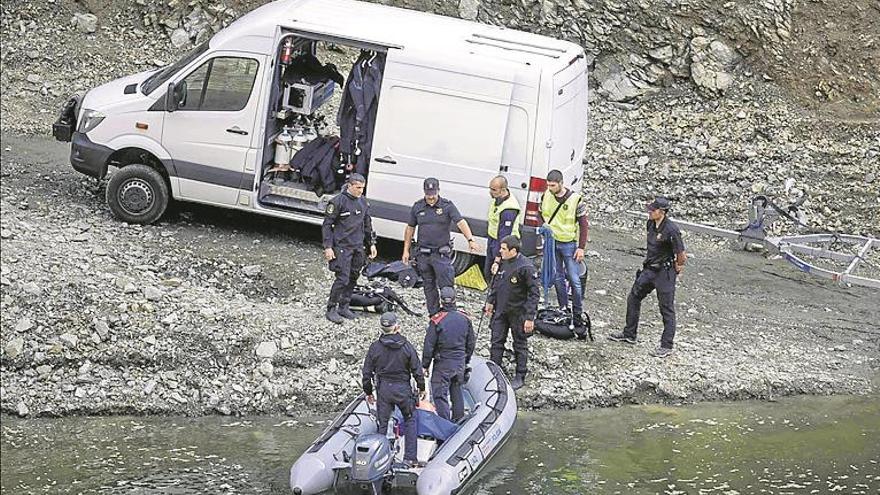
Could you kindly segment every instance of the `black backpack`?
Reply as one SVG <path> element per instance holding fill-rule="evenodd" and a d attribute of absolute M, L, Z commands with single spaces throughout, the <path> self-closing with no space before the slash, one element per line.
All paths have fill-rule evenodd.
<path fill-rule="evenodd" d="M 535 321 L 535 330 L 541 334 L 553 338 L 564 340 L 572 339 L 576 337 L 582 340 L 588 337 L 592 341 L 594 340 L 591 329 L 591 321 L 588 313 L 584 311 L 583 316 L 584 325 L 581 327 L 574 327 L 572 323 L 572 317 L 570 311 L 552 308 L 546 308 L 544 309 L 539 309 Z"/>

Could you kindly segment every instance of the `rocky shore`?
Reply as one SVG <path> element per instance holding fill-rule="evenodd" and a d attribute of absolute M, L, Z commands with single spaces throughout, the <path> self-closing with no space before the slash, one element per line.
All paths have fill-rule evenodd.
<path fill-rule="evenodd" d="M 317 228 L 202 207 L 181 207 L 174 216 L 154 226 L 127 225 L 114 220 L 103 203 L 103 188 L 65 166 L 66 147 L 45 138 L 4 135 L 2 167 L 2 299 L 0 303 L 2 394 L 1 411 L 22 415 L 117 414 L 251 414 L 335 410 L 357 392 L 359 363 L 377 331 L 375 315 L 338 328 L 320 317 L 330 277 L 323 265 Z M 719 399 L 770 398 L 793 394 L 866 393 L 875 389 L 880 359 L 880 316 L 874 290 L 837 287 L 802 275 L 783 262 L 748 253 L 728 251 L 711 239 L 687 238 L 694 256 L 678 292 L 679 326 L 676 355 L 664 361 L 648 356 L 659 339 L 660 323 L 653 298 L 646 301 L 641 342 L 635 348 L 608 342 L 604 336 L 622 325 L 626 294 L 643 249 L 637 225 L 624 230 L 596 228 L 590 248 L 591 277 L 586 295 L 597 339 L 594 343 L 532 337 L 531 379 L 517 397 L 525 408 L 576 408 L 646 402 L 684 402 Z M 405 335 L 421 345 L 424 319 L 404 316 Z M 482 295 L 468 290 L 463 296 L 465 309 L 477 316 Z M 424 304 L 419 290 L 400 290 L 413 306 Z M 486 323 L 479 336 L 478 353 L 488 354 Z M 399 245 L 381 245 L 386 256 L 393 256 Z"/>
<path fill-rule="evenodd" d="M 870 393 L 880 387 L 880 316 L 876 291 L 838 286 L 803 275 L 782 261 L 732 250 L 725 241 L 686 235 L 692 258 L 678 292 L 679 330 L 676 355 L 662 362 L 648 355 L 659 339 L 660 321 L 652 298 L 645 300 L 641 341 L 635 348 L 607 342 L 604 335 L 622 326 L 626 295 L 644 246 L 639 224 L 622 214 L 651 192 L 672 196 L 677 217 L 734 228 L 745 223 L 749 198 L 758 193 L 776 196 L 781 203 L 805 193 L 804 213 L 811 228 L 875 236 L 880 234 L 880 81 L 873 67 L 880 58 L 880 32 L 857 19 L 877 17 L 876 4 L 863 2 L 685 2 L 667 11 L 634 2 L 460 2 L 403 1 L 398 4 L 565 37 L 586 46 L 594 63 L 584 190 L 592 211 L 591 274 L 586 297 L 597 340 L 592 343 L 531 338 L 533 372 L 517 399 L 527 408 L 580 408 L 635 403 L 778 397 L 795 394 Z M 330 278 L 321 257 L 318 229 L 266 218 L 185 205 L 155 226 L 125 225 L 113 219 L 104 203 L 104 185 L 76 173 L 68 166 L 67 147 L 46 137 L 55 113 L 68 95 L 123 75 L 162 65 L 261 2 L 102 2 L 58 0 L 46 3 L 8 2 L 2 5 L 2 204 L 2 273 L 0 277 L 0 410 L 23 416 L 86 414 L 252 414 L 335 410 L 357 392 L 359 362 L 376 332 L 375 316 L 339 328 L 320 318 Z M 424 320 L 405 316 L 405 334 L 420 345 Z M 462 300 L 469 313 L 478 315 L 482 295 L 466 291 Z M 424 303 L 420 291 L 399 290 L 414 307 Z M 477 349 L 486 356 L 488 332 L 484 322 Z M 399 244 L 380 245 L 386 257 L 399 255 Z M 792 232 L 790 225 L 776 225 L 780 232 Z"/>

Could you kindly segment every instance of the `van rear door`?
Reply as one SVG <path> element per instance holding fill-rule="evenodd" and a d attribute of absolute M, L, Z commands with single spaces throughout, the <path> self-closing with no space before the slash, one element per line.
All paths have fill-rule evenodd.
<path fill-rule="evenodd" d="M 259 142 L 254 136 L 261 78 L 257 76 L 264 70 L 266 57 L 238 52 L 216 52 L 175 83 L 186 83 L 185 98 L 176 111 L 166 114 L 163 127 L 162 144 L 170 152 L 179 181 L 179 197 L 184 199 L 221 205 L 235 205 L 238 199 L 240 189 L 252 189 L 253 173 L 245 173 L 246 160 L 255 158 L 256 154 L 248 152 Z"/>
<path fill-rule="evenodd" d="M 585 150 L 588 114 L 588 94 L 586 64 L 582 56 L 554 75 L 553 82 L 553 111 L 551 123 L 551 136 L 547 162 L 550 169 L 559 169 L 567 179 L 568 185 L 578 184 L 583 175 L 583 158 Z M 574 190 L 580 190 L 579 186 Z"/>

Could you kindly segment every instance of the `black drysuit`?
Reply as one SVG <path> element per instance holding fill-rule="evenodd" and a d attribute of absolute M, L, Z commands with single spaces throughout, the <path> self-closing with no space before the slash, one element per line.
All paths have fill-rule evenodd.
<path fill-rule="evenodd" d="M 375 123 L 386 55 L 378 53 L 363 52 L 353 66 L 345 85 L 337 120 L 340 130 L 340 151 L 349 155 L 349 160 L 354 166 L 354 172 L 367 176 L 374 132 Z"/>
<path fill-rule="evenodd" d="M 294 155 L 291 163 L 294 170 L 299 170 L 304 180 L 310 184 L 312 190 L 319 195 L 337 190 L 336 177 L 335 173 L 338 162 L 338 155 L 339 139 L 334 136 L 326 136 L 317 138 L 305 144 L 303 148 Z"/>

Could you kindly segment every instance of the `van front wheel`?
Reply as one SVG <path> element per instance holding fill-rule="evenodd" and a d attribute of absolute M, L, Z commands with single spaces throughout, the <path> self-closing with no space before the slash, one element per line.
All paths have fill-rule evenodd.
<path fill-rule="evenodd" d="M 141 224 L 151 224 L 160 218 L 167 208 L 169 200 L 169 194 L 168 187 L 164 179 L 157 171 L 150 167 L 142 164 L 133 164 L 122 167 L 111 175 L 106 191 L 106 200 L 114 216 L 126 222 Z"/>
<path fill-rule="evenodd" d="M 463 252 L 459 251 L 453 251 L 452 264 L 454 269 L 455 277 L 463 273 L 472 265 L 474 260 L 474 256 L 468 253 Z"/>

